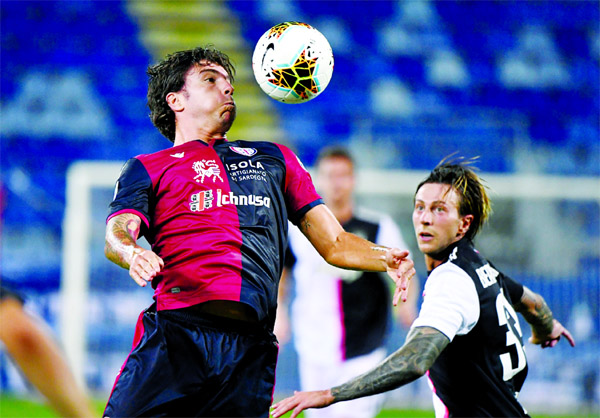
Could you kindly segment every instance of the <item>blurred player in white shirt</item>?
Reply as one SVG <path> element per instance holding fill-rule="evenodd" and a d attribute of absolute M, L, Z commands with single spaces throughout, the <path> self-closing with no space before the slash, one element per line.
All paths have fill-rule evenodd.
<path fill-rule="evenodd" d="M 380 273 L 343 270 L 327 264 L 297 227 L 290 226 L 288 254 L 280 294 L 275 332 L 280 342 L 285 343 L 290 337 L 290 322 L 294 337 L 294 343 L 299 359 L 299 371 L 302 390 L 311 390 L 337 385 L 372 368 L 386 357 L 385 338 L 388 330 L 392 301 L 388 278 Z M 345 230 L 375 243 L 389 247 L 407 248 L 399 229 L 390 216 L 355 206 L 354 201 L 355 175 L 353 158 L 344 147 L 331 147 L 323 150 L 317 160 L 316 182 L 319 193 Z M 374 417 L 381 410 L 383 396 L 375 396 L 338 404 L 326 409 L 306 411 L 309 418 L 363 418 Z M 394 308 L 394 313 L 401 324 L 408 327 L 416 317 L 419 284 L 417 279 L 413 277 L 408 300 Z M 291 291 L 289 283 L 291 278 L 295 286 L 295 296 L 291 308 L 291 319 L 287 315 L 287 304 Z"/>

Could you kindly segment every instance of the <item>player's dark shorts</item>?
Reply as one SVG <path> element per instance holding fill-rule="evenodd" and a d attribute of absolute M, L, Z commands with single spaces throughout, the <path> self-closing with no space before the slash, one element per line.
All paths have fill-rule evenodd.
<path fill-rule="evenodd" d="M 133 417 L 138 416 L 171 417 L 268 417 L 273 394 L 278 347 L 274 335 L 259 325 L 203 315 L 192 314 L 187 310 L 155 311 L 154 305 L 140 315 L 134 339 L 134 348 L 125 362 L 117 379 L 104 413 L 105 417 Z"/>

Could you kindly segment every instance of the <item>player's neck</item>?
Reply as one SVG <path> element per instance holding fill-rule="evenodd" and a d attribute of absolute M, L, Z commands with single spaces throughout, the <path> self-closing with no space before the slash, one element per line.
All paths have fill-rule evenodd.
<path fill-rule="evenodd" d="M 217 140 L 226 139 L 226 132 L 209 134 L 204 132 L 181 132 L 177 129 L 175 137 L 174 146 L 181 145 L 191 141 L 200 140 L 210 145 L 211 145 Z"/>
<path fill-rule="evenodd" d="M 460 239 L 457 239 L 451 244 L 445 248 L 437 252 L 433 252 L 425 254 L 425 262 L 428 272 L 434 269 L 448 260 L 455 247 L 457 246 Z"/>
<path fill-rule="evenodd" d="M 436 259 L 436 258 L 425 255 L 425 263 L 427 271 L 429 272 L 445 262 L 445 260 Z"/>

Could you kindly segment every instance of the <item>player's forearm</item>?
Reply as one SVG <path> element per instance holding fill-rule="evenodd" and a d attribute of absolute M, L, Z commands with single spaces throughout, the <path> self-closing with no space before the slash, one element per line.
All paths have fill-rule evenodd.
<path fill-rule="evenodd" d="M 433 364 L 443 349 L 448 345 L 449 341 L 447 337 L 435 329 L 427 327 L 419 327 L 412 330 L 407 337 L 407 341 L 401 348 L 391 355 L 373 370 L 355 378 L 346 383 L 331 389 L 331 393 L 336 402 L 343 401 L 376 394 L 391 390 L 413 381 L 422 376 Z"/>
<path fill-rule="evenodd" d="M 123 214 L 110 219 L 107 225 L 105 239 L 105 255 L 111 261 L 124 268 L 129 269 L 135 248 L 137 247 L 136 240 L 139 235 L 141 223 L 136 215 Z"/>
<path fill-rule="evenodd" d="M 387 271 L 386 254 L 386 249 L 345 231 L 333 214 L 325 205 L 318 205 L 310 210 L 301 220 L 298 226 L 303 233 L 319 253 L 328 263 L 340 268 L 356 270 L 377 271 Z"/>
<path fill-rule="evenodd" d="M 372 271 L 385 272 L 387 267 L 385 255 L 388 248 L 380 245 L 375 244 L 345 231 L 340 233 L 335 242 L 324 257 L 327 262 L 337 267 L 346 269 Z"/>
<path fill-rule="evenodd" d="M 522 314 L 525 319 L 530 325 L 535 333 L 538 335 L 551 335 L 553 328 L 553 314 L 548 306 L 542 296 L 532 291 L 526 287 L 524 287 L 524 292 L 519 302 L 514 305 L 515 310 Z"/>

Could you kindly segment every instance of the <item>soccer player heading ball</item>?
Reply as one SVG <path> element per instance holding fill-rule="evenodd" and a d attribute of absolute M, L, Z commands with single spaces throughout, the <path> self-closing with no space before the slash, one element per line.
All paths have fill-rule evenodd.
<path fill-rule="evenodd" d="M 396 299 L 405 299 L 409 281 L 416 272 L 406 250 L 384 248 L 346 232 L 324 204 L 316 192 L 309 175 L 292 151 L 282 145 L 267 142 L 227 141 L 226 134 L 236 117 L 233 81 L 234 69 L 226 55 L 211 47 L 199 47 L 167 56 L 165 60 L 149 68 L 148 102 L 153 123 L 175 145 L 171 148 L 130 159 L 125 165 L 118 180 L 107 223 L 105 253 L 110 260 L 127 269 L 132 279 L 140 286 L 153 285 L 155 302 L 140 315 L 132 349 L 117 378 L 104 414 L 111 417 L 154 416 L 268 416 L 272 398 L 277 351 L 277 342 L 272 332 L 277 304 L 278 282 L 282 271 L 287 238 L 288 219 L 297 225 L 327 262 L 343 268 L 387 272 L 396 284 Z M 136 242 L 142 234 L 153 249 L 143 249 Z"/>
<path fill-rule="evenodd" d="M 552 348 L 563 335 L 573 347 L 574 341 L 569 332 L 556 320 L 542 297 L 500 272 L 474 248 L 472 240 L 490 215 L 490 202 L 483 184 L 464 160 L 439 164 L 417 188 L 414 201 L 413 224 L 419 248 L 424 255 L 429 275 L 424 288 L 424 299 L 419 315 L 412 325 L 404 345 L 377 367 L 343 384 L 327 390 L 300 392 L 274 405 L 273 414 L 275 418 L 293 409 L 292 418 L 304 409 L 327 406 L 333 403 L 371 395 L 391 390 L 417 379 L 427 372 L 432 383 L 435 413 L 437 417 L 529 416 L 517 399 L 527 372 L 527 365 L 517 313 L 521 313 L 532 328 L 531 343 Z"/>

